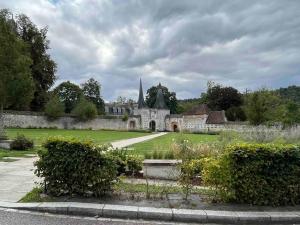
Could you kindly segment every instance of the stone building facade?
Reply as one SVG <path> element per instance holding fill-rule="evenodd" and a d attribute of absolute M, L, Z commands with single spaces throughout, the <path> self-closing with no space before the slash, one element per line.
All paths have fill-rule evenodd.
<path fill-rule="evenodd" d="M 161 87 L 161 84 L 158 85 L 158 89 L 155 103 L 153 108 L 149 108 L 145 103 L 143 93 L 142 83 L 140 79 L 140 84 L 138 102 L 136 106 L 133 110 L 133 116 L 140 116 L 140 124 L 136 124 L 135 122 L 131 121 L 131 117 L 129 117 L 130 129 L 149 129 L 155 131 L 183 131 L 196 132 L 214 130 L 218 130 L 223 128 L 227 121 L 224 111 L 212 111 L 204 104 L 196 106 L 189 111 L 183 114 L 170 114 L 170 111 L 165 103 L 164 98 Z"/>

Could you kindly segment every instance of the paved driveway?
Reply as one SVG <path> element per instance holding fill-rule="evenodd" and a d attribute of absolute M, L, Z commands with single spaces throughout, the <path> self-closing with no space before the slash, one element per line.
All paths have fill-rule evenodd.
<path fill-rule="evenodd" d="M 16 202 L 22 198 L 27 192 L 31 191 L 34 186 L 35 186 L 34 182 L 39 180 L 34 174 L 34 168 L 33 163 L 37 158 L 17 158 L 16 157 L 17 161 L 9 162 L 4 162 L 0 161 L 0 201 Z"/>

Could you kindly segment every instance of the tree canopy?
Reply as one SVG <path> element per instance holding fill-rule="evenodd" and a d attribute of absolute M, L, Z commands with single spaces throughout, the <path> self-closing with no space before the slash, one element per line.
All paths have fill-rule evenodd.
<path fill-rule="evenodd" d="M 284 106 L 281 99 L 279 95 L 272 91 L 265 89 L 261 89 L 252 93 L 248 93 L 245 97 L 245 111 L 248 119 L 251 124 L 255 125 L 259 125 L 263 123 L 270 122 L 278 122 L 282 121 L 282 116 L 284 112 Z"/>
<path fill-rule="evenodd" d="M 215 110 L 226 110 L 232 107 L 236 107 L 241 106 L 243 102 L 242 98 L 242 94 L 236 89 L 232 87 L 222 87 L 221 85 L 209 83 L 207 93 L 205 97 L 206 97 L 207 104 L 210 109 Z"/>
<path fill-rule="evenodd" d="M 78 85 L 74 84 L 69 81 L 65 81 L 67 82 L 63 82 L 59 85 L 53 90 L 54 94 L 58 96 L 61 102 L 63 102 L 65 106 L 65 113 L 70 113 L 75 107 L 78 102 L 79 102 L 80 98 L 82 95 L 83 94 L 81 89 Z"/>
<path fill-rule="evenodd" d="M 167 87 L 163 86 L 161 86 L 161 87 L 165 102 L 171 113 L 173 114 L 177 113 L 177 102 L 176 93 L 174 92 L 170 92 Z M 158 86 L 153 86 L 147 90 L 146 99 L 145 101 L 148 106 L 148 107 L 153 108 L 155 104 L 156 100 L 157 93 L 158 89 Z"/>
<path fill-rule="evenodd" d="M 28 47 L 17 35 L 16 30 L 16 26 L 15 22 L 12 18 L 12 14 L 7 10 L 1 10 L 0 13 L 0 82 L 0 100 L 1 108 L 6 108 L 20 110 L 28 109 L 30 103 L 33 97 L 34 87 L 34 83 L 31 75 L 31 71 L 30 66 L 32 65 L 32 61 L 28 52 Z"/>
<path fill-rule="evenodd" d="M 31 109 L 35 111 L 39 111 L 43 109 L 47 101 L 47 92 L 52 85 L 53 85 L 56 78 L 55 74 L 56 70 L 56 64 L 51 58 L 47 51 L 49 48 L 49 41 L 47 38 L 47 27 L 40 29 L 38 29 L 36 25 L 32 23 L 30 19 L 26 15 L 22 14 L 18 16 L 16 21 L 18 34 L 21 39 L 28 45 L 29 51 L 30 56 L 32 60 L 31 70 L 31 74 L 34 81 L 35 87 L 34 97 L 31 102 Z"/>
<path fill-rule="evenodd" d="M 105 105 L 103 99 L 102 99 L 100 94 L 101 86 L 99 82 L 92 78 L 90 78 L 90 79 L 81 85 L 83 94 L 86 98 L 87 100 L 91 102 L 96 106 L 99 115 L 100 114 L 104 114 L 105 110 Z"/>

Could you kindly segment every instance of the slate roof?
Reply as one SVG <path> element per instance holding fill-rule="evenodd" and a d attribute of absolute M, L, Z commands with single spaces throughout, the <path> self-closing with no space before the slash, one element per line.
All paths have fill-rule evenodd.
<path fill-rule="evenodd" d="M 182 114 L 187 115 L 208 115 L 210 111 L 210 110 L 206 104 L 201 104 L 196 106 L 195 106 L 191 109 L 188 111 Z"/>
<path fill-rule="evenodd" d="M 147 107 L 145 102 L 144 99 L 143 93 L 142 82 L 140 78 L 139 96 L 138 101 L 138 107 L 139 109 L 144 108 L 146 108 Z"/>
<path fill-rule="evenodd" d="M 208 115 L 208 117 L 206 121 L 206 124 L 223 124 L 227 122 L 225 114 L 225 111 L 211 111 Z"/>

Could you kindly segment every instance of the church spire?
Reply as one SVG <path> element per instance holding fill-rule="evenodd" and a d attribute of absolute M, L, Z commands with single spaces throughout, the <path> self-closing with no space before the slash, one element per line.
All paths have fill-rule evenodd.
<path fill-rule="evenodd" d="M 145 104 L 143 93 L 142 84 L 141 77 L 140 79 L 140 84 L 139 91 L 138 106 L 139 109 L 147 107 L 146 106 L 146 102 Z"/>
<path fill-rule="evenodd" d="M 159 83 L 157 92 L 156 101 L 154 105 L 154 108 L 159 109 L 166 109 L 168 108 L 165 102 L 162 90 L 162 86 L 161 83 Z"/>

